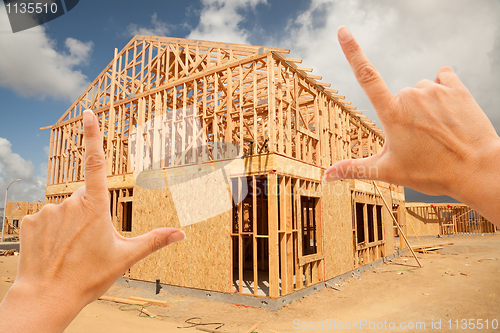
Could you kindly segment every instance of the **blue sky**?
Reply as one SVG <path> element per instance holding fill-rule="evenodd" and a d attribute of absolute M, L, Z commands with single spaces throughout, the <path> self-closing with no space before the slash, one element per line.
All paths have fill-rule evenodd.
<path fill-rule="evenodd" d="M 476 98 L 500 133 L 500 93 L 500 2 L 495 0 L 477 1 L 456 0 L 444 1 L 370 1 L 354 0 L 350 1 L 222 0 L 180 1 L 102 1 L 80 0 L 79 4 L 70 12 L 42 26 L 12 34 L 3 4 L 0 5 L 0 206 L 4 199 L 4 189 L 12 179 L 22 178 L 24 182 L 13 185 L 8 195 L 11 200 L 43 200 L 50 130 L 38 131 L 39 127 L 52 125 L 110 61 L 115 47 L 120 49 L 137 33 L 181 37 L 291 48 L 290 56 L 304 59 L 303 66 L 315 68 L 313 74 L 321 76 L 350 101 L 380 125 L 371 106 L 353 77 L 336 40 L 336 28 L 344 23 L 350 28 L 369 57 L 385 78 L 390 89 L 395 93 L 402 88 L 413 85 L 422 78 L 433 79 L 438 68 L 444 65 L 452 66 Z M 409 201 L 443 199 L 439 198 L 428 199 L 410 191 L 407 195 Z"/>

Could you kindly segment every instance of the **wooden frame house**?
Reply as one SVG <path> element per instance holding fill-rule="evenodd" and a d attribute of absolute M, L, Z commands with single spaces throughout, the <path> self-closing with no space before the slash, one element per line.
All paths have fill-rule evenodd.
<path fill-rule="evenodd" d="M 329 166 L 339 160 L 371 156 L 381 150 L 385 139 L 382 131 L 319 77 L 310 73 L 313 69 L 300 67 L 301 60 L 288 58 L 289 50 L 256 46 L 151 36 L 135 36 L 120 52 L 116 50 L 112 61 L 51 128 L 51 136 L 47 180 L 46 202 L 59 203 L 83 184 L 83 148 L 82 111 L 92 108 L 99 119 L 106 157 L 111 210 L 114 226 L 124 237 L 132 237 L 162 226 L 182 227 L 187 235 L 187 239 L 159 251 L 131 267 L 127 274 L 128 278 L 183 287 L 260 297 L 278 298 L 330 279 L 393 254 L 404 246 L 395 243 L 392 218 L 371 181 L 345 180 L 323 185 L 322 177 Z M 229 160 L 239 166 L 238 171 L 226 175 L 227 186 L 233 195 L 246 186 L 248 194 L 217 215 L 210 214 L 196 223 L 182 225 L 172 185 L 167 175 L 194 175 Z M 377 182 L 383 196 L 404 227 L 404 192 L 403 187 Z M 142 170 L 156 170 L 156 186 L 139 186 L 134 171 L 137 166 Z M 207 191 L 200 196 L 206 201 L 196 206 L 197 210 L 209 209 L 224 196 Z M 230 143 L 239 148 L 242 157 L 232 158 L 230 149 L 219 146 L 219 142 Z M 159 119 L 162 115 L 160 136 L 148 131 L 148 125 Z M 141 144 L 134 145 L 135 159 L 130 156 L 133 138 L 140 138 Z M 186 153 L 168 155 L 175 150 Z M 181 203 L 189 201 L 189 192 Z M 196 118 L 201 126 L 194 126 Z"/>
<path fill-rule="evenodd" d="M 433 204 L 423 203 L 408 203 L 406 207 L 407 236 L 411 237 L 432 236 L 459 235 L 487 234 L 496 232 L 496 227 L 476 211 L 464 204 L 458 203 L 437 203 Z"/>

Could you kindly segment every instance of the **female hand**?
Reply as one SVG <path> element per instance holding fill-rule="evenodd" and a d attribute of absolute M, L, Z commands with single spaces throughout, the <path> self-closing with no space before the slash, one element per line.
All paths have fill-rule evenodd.
<path fill-rule="evenodd" d="M 74 192 L 72 196 L 59 205 L 47 204 L 38 214 L 25 216 L 20 227 L 20 237 L 21 247 L 17 278 L 0 306 L 0 317 L 1 327 L 9 328 L 9 332 L 62 332 L 84 306 L 101 296 L 115 281 L 135 263 L 153 252 L 167 245 L 185 238 L 185 234 L 180 230 L 172 228 L 160 228 L 138 237 L 129 239 L 121 237 L 112 225 L 106 175 L 105 158 L 97 119 L 92 111 L 86 110 L 83 114 L 85 145 L 85 185 Z"/>
<path fill-rule="evenodd" d="M 496 162 L 500 159 L 500 139 L 491 123 L 470 93 L 450 67 L 440 68 L 434 81 L 426 80 L 419 81 L 414 88 L 401 89 L 395 96 L 390 92 L 381 76 L 368 60 L 348 29 L 343 26 L 338 29 L 338 39 L 345 55 L 359 83 L 372 104 L 382 124 L 386 137 L 382 152 L 367 158 L 341 161 L 331 166 L 325 173 L 325 181 L 332 181 L 344 178 L 366 178 L 406 186 L 427 194 L 436 195 L 448 195 L 470 205 L 492 222 L 500 222 L 500 172 Z"/>

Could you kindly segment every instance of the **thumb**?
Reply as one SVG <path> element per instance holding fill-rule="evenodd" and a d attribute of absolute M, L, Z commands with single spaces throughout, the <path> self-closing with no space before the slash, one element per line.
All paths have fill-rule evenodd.
<path fill-rule="evenodd" d="M 127 251 L 129 254 L 130 266 L 156 251 L 170 244 L 183 240 L 186 236 L 184 231 L 174 228 L 158 228 L 147 233 L 127 240 Z"/>
<path fill-rule="evenodd" d="M 326 182 L 330 182 L 342 179 L 362 179 L 379 180 L 383 178 L 383 168 L 379 168 L 380 164 L 380 153 L 366 158 L 343 160 L 332 165 L 325 171 L 324 180 Z"/>

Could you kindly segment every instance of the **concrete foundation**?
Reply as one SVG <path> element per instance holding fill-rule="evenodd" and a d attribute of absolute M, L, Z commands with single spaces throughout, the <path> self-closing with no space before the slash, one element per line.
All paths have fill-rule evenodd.
<path fill-rule="evenodd" d="M 163 284 L 160 284 L 163 290 L 170 293 L 209 299 L 228 303 L 232 303 L 259 308 L 264 308 L 272 311 L 276 311 L 283 306 L 290 303 L 294 300 L 297 300 L 314 293 L 322 289 L 351 277 L 354 275 L 358 275 L 367 270 L 384 262 L 399 256 L 409 250 L 407 249 L 400 251 L 359 268 L 323 282 L 318 283 L 309 287 L 279 298 L 275 299 L 267 297 L 261 297 L 237 294 L 231 294 L 191 288 L 181 287 Z M 133 287 L 145 289 L 155 294 L 156 289 L 156 284 L 152 282 L 143 281 L 126 278 L 120 278 L 115 283 L 116 285 Z"/>

